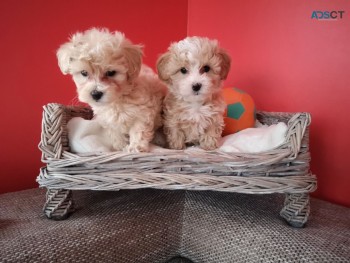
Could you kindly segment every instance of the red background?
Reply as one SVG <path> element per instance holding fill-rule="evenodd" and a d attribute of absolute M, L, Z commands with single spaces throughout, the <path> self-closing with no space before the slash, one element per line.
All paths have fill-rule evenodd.
<path fill-rule="evenodd" d="M 258 109 L 270 111 L 306 111 L 312 114 L 311 138 L 312 170 L 318 177 L 318 189 L 314 196 L 350 207 L 350 177 L 347 164 L 349 141 L 348 102 L 350 90 L 350 2 L 346 0 L 336 1 L 296 0 L 217 0 L 143 0 L 119 1 L 109 0 L 92 1 L 24 0 L 20 1 L 2 0 L 0 4 L 0 18 L 2 63 L 0 72 L 2 81 L 2 109 L 1 136 L 3 140 L 0 153 L 1 171 L 0 192 L 5 192 L 37 187 L 35 180 L 40 166 L 40 153 L 37 147 L 40 137 L 42 106 L 50 102 L 70 104 L 75 96 L 75 87 L 70 77 L 62 75 L 58 69 L 55 52 L 59 45 L 66 41 L 70 34 L 96 26 L 122 31 L 135 43 L 143 43 L 145 47 L 145 62 L 154 67 L 158 55 L 165 51 L 170 42 L 177 41 L 188 35 L 200 35 L 218 39 L 223 47 L 227 49 L 233 58 L 232 69 L 225 85 L 239 87 L 252 95 L 256 102 Z M 314 10 L 345 11 L 343 18 L 333 21 L 318 21 L 310 18 Z"/>
<path fill-rule="evenodd" d="M 56 0 L 24 0 L 18 1 L 0 0 L 0 29 L 1 35 L 0 48 L 1 56 L 0 71 L 2 83 L 1 87 L 2 95 L 1 136 L 0 167 L 1 171 L 0 192 L 7 192 L 29 188 L 39 187 L 35 180 L 39 172 L 41 155 L 37 146 L 40 140 L 42 106 L 51 102 L 71 104 L 75 96 L 75 86 L 70 76 L 64 76 L 60 71 L 57 64 L 56 51 L 60 45 L 68 40 L 69 35 L 78 31 L 82 31 L 92 27 L 106 27 L 113 31 L 118 30 L 122 32 L 135 43 L 142 43 L 145 47 L 144 51 L 145 55 L 144 62 L 154 67 L 158 55 L 166 49 L 171 41 L 178 41 L 186 36 L 187 24 L 187 0 L 152 0 L 148 1 L 136 0 L 119 1 L 113 0 L 83 0 L 66 1 Z"/>
<path fill-rule="evenodd" d="M 311 112 L 312 118 L 310 142 L 312 160 L 311 165 L 312 172 L 318 176 L 318 189 L 314 196 L 334 202 L 350 206 L 350 188 L 349 155 L 350 141 L 349 136 L 350 124 L 349 120 L 350 76 L 350 2 L 346 0 L 340 1 L 292 0 L 239 0 L 235 1 L 229 0 L 212 1 L 208 0 L 189 0 L 188 35 L 197 35 L 206 36 L 220 40 L 222 46 L 228 50 L 233 59 L 231 71 L 227 81 L 227 85 L 238 87 L 248 92 L 254 99 L 258 109 L 270 111 L 284 111 L 288 112 L 303 111 Z M 336 21 L 318 21 L 310 18 L 313 10 L 345 10 L 343 18 Z"/>

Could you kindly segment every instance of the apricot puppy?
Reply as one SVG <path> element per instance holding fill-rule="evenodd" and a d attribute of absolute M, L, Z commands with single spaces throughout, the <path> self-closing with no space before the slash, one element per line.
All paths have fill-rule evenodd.
<path fill-rule="evenodd" d="M 167 52 L 159 57 L 157 64 L 159 78 L 167 84 L 168 90 L 168 94 L 165 99 L 163 108 L 164 114 L 164 132 L 166 136 L 169 147 L 173 149 L 183 149 L 188 145 L 192 144 L 197 145 L 206 150 L 212 150 L 216 148 L 224 126 L 223 115 L 226 106 L 221 93 L 223 80 L 226 79 L 230 68 L 231 58 L 224 50 L 220 48 L 217 41 L 206 38 L 198 37 L 189 37 L 179 42 L 172 43 Z"/>

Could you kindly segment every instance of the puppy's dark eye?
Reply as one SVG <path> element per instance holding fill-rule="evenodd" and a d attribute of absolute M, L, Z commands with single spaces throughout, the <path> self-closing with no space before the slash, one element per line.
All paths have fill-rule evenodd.
<path fill-rule="evenodd" d="M 185 74 L 189 71 L 184 67 L 183 66 L 180 70 L 180 72 L 183 74 Z"/>
<path fill-rule="evenodd" d="M 89 76 L 88 75 L 88 72 L 84 70 L 82 72 L 81 70 L 81 75 L 85 77 Z"/>
<path fill-rule="evenodd" d="M 114 70 L 110 70 L 112 71 L 107 71 L 106 74 L 107 77 L 111 77 L 115 76 L 117 72 Z"/>
<path fill-rule="evenodd" d="M 200 69 L 200 73 L 203 73 L 201 74 L 209 72 L 211 68 L 209 67 L 211 66 L 206 65 L 204 66 Z"/>
<path fill-rule="evenodd" d="M 207 65 L 206 64 L 203 68 L 204 72 L 209 72 L 210 71 L 210 67 Z"/>

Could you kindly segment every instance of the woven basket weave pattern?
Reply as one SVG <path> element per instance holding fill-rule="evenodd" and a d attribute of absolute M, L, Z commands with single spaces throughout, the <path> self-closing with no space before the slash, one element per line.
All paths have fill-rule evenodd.
<path fill-rule="evenodd" d="M 301 194 L 306 193 L 304 202 L 308 202 L 308 193 L 316 189 L 316 178 L 310 174 L 309 165 L 310 160 L 309 147 L 309 133 L 310 115 L 306 113 L 282 113 L 258 112 L 257 116 L 260 122 L 270 125 L 282 121 L 288 125 L 288 130 L 285 142 L 278 148 L 258 154 L 212 152 L 198 151 L 179 151 L 175 150 L 164 153 L 131 153 L 119 152 L 92 154 L 72 154 L 69 150 L 66 124 L 71 118 L 79 116 L 90 120 L 93 115 L 90 109 L 82 107 L 66 106 L 58 104 L 49 104 L 44 107 L 41 141 L 39 147 L 42 152 L 42 160 L 47 166 L 42 168 L 37 179 L 40 185 L 52 190 L 54 189 L 79 190 L 83 189 L 102 190 L 136 189 L 143 188 L 154 188 L 174 190 L 178 189 L 222 191 L 255 194 L 281 193 L 292 194 Z M 280 213 L 284 217 L 293 217 L 293 215 L 287 215 Z M 305 210 L 309 209 L 308 204 Z"/>

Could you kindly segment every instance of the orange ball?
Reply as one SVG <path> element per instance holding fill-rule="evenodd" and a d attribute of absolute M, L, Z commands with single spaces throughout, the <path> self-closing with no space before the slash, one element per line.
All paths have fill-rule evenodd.
<path fill-rule="evenodd" d="M 239 89 L 235 88 L 223 88 L 223 94 L 224 98 L 227 105 L 224 116 L 225 127 L 222 134 L 224 136 L 235 133 L 244 129 L 254 127 L 256 118 L 256 111 L 255 104 L 251 96 L 245 92 Z"/>

